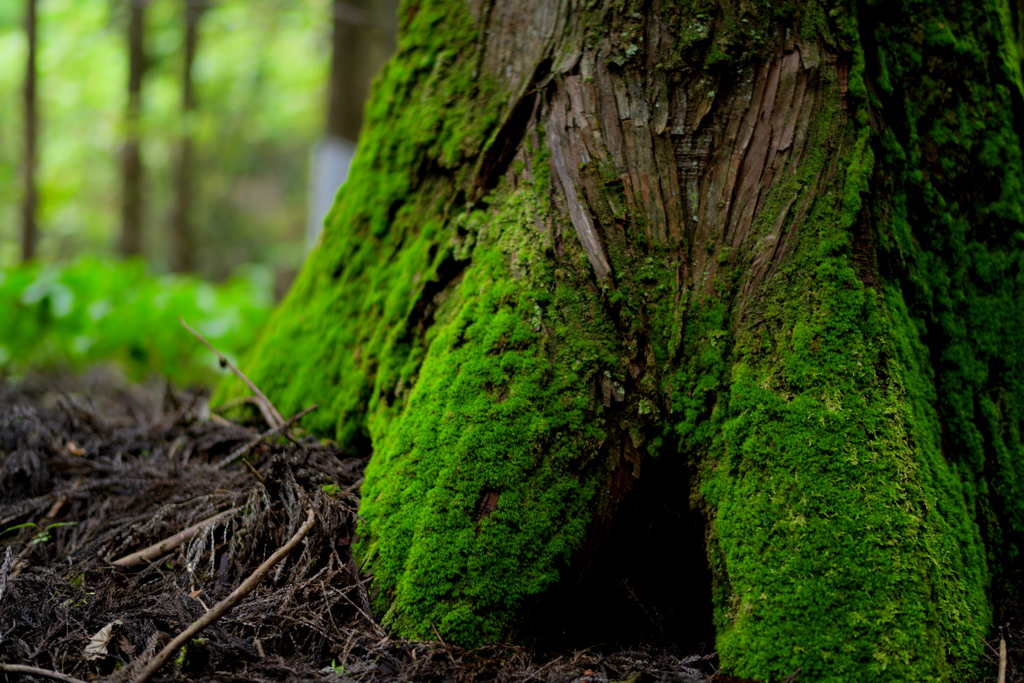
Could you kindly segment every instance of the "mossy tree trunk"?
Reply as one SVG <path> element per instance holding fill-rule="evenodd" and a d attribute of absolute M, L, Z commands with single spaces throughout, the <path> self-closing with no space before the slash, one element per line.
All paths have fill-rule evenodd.
<path fill-rule="evenodd" d="M 568 583 L 580 581 L 618 551 L 610 545 L 625 516 L 638 527 L 672 511 L 698 521 L 702 539 L 684 560 L 709 569 L 717 647 L 727 671 L 777 681 L 800 667 L 807 680 L 963 680 L 973 674 L 999 598 L 1022 587 L 1018 549 L 1024 541 L 1024 353 L 1024 177 L 1018 132 L 1023 116 L 1019 6 L 997 1 L 754 4 L 696 0 L 692 3 L 475 1 L 403 3 L 399 51 L 375 86 L 352 175 L 339 195 L 321 242 L 249 362 L 255 380 L 286 412 L 319 401 L 314 427 L 346 444 L 373 443 L 363 492 L 358 556 L 374 577 L 377 610 L 399 634 L 473 644 L 504 638 Z"/>

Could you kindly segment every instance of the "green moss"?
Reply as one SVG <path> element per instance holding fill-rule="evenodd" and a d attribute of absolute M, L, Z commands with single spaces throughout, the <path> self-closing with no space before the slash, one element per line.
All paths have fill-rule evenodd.
<path fill-rule="evenodd" d="M 533 225 L 528 213 L 533 191 L 523 190 L 509 199 L 477 239 L 473 261 L 431 331 L 430 345 L 414 387 L 401 411 L 378 433 L 374 422 L 376 452 L 363 489 L 363 544 L 356 550 L 376 571 L 377 608 L 386 614 L 385 623 L 410 636 L 429 638 L 435 626 L 444 639 L 464 645 L 496 640 L 511 626 L 525 598 L 552 587 L 583 539 L 602 480 L 599 471 L 610 466 L 598 456 L 604 435 L 601 405 L 594 400 L 594 373 L 608 365 L 609 348 L 592 339 L 611 338 L 602 319 L 591 315 L 595 301 L 579 296 L 577 288 L 556 284 L 544 260 L 530 253 L 535 236 L 525 235 L 516 252 L 521 279 L 514 278 L 504 258 L 512 245 L 502 243 Z"/>
<path fill-rule="evenodd" d="M 1024 541 L 1024 451 L 1024 353 L 1018 347 L 1024 313 L 1024 176 L 1013 115 L 1022 105 L 1004 8 L 993 0 L 953 10 L 909 1 L 874 5 L 860 18 L 828 3 L 779 7 L 780 16 L 700 2 L 669 8 L 666 24 L 682 37 L 674 70 L 718 60 L 718 69 L 743 68 L 775 51 L 774 21 L 841 47 L 851 63 L 845 109 L 833 69 L 822 69 L 825 109 L 815 113 L 799 169 L 780 168 L 752 232 L 766 236 L 789 206 L 808 206 L 804 221 L 785 220 L 786 258 L 740 313 L 735 303 L 752 254 L 715 240 L 700 246 L 718 266 L 712 280 L 691 291 L 676 273 L 692 245 L 651 245 L 608 167 L 600 190 L 618 227 L 604 236 L 614 281 L 597 287 L 570 223 L 547 205 L 552 182 L 545 152 L 526 140 L 530 179 L 469 201 L 479 158 L 512 94 L 477 75 L 476 20 L 459 5 L 428 2 L 402 7 L 407 23 L 399 51 L 374 90 L 355 167 L 332 212 L 326 234 L 246 367 L 285 413 L 321 401 L 313 427 L 352 445 L 369 439 L 375 449 L 363 489 L 358 556 L 374 575 L 374 607 L 397 633 L 471 645 L 507 636 L 527 603 L 560 580 L 595 520 L 615 513 L 608 482 L 620 463 L 604 444 L 626 436 L 652 456 L 685 458 L 691 469 L 694 508 L 706 517 L 721 662 L 737 675 L 776 681 L 798 669 L 814 681 L 962 680 L 972 674 L 992 615 L 987 590 L 1019 591 L 1018 549 Z M 583 17 L 582 26 L 621 26 L 610 53 L 628 69 L 640 53 L 627 54 L 642 8 L 625 3 Z M 879 262 L 854 258 L 865 239 L 882 254 Z"/>
<path fill-rule="evenodd" d="M 812 151 L 792 180 L 775 188 L 761 220 L 774 221 L 773 210 L 799 191 L 816 193 L 808 221 L 800 228 L 791 262 L 763 290 L 763 322 L 730 331 L 727 317 L 711 315 L 718 304 L 707 303 L 687 343 L 693 355 L 676 380 L 674 411 L 683 417 L 676 425 L 686 452 L 706 452 L 702 492 L 710 521 L 709 556 L 717 581 L 715 592 L 719 652 L 724 665 L 739 675 L 772 681 L 798 669 L 815 680 L 961 680 L 971 674 L 992 616 L 985 595 L 988 579 L 979 531 L 965 500 L 966 489 L 939 449 L 939 422 L 928 383 L 929 359 L 895 284 L 880 293 L 861 282 L 852 259 L 851 230 L 860 215 L 875 165 L 870 132 L 863 117 L 856 132 L 836 110 L 824 113 L 810 134 Z M 845 170 L 827 187 L 812 184 L 826 162 L 826 139 L 852 139 L 843 162 Z"/>
<path fill-rule="evenodd" d="M 895 336 L 881 299 L 860 283 L 845 256 L 810 247 L 819 262 L 806 281 L 793 282 L 796 291 L 813 292 L 802 301 L 781 298 L 766 324 L 774 328 L 769 353 L 739 353 L 731 369 L 727 410 L 718 442 L 711 449 L 714 465 L 703 492 L 714 511 L 714 534 L 729 581 L 728 600 L 718 604 L 719 650 L 722 660 L 740 675 L 769 680 L 799 668 L 813 680 L 963 680 L 982 643 L 963 634 L 983 635 L 990 619 L 984 596 L 984 572 L 978 570 L 978 531 L 969 523 L 957 478 L 935 450 L 922 448 L 902 383 L 903 368 L 890 345 Z M 825 245 L 838 201 L 815 217 Z"/>
<path fill-rule="evenodd" d="M 422 292 L 431 286 L 447 253 L 437 249 L 445 240 L 446 216 L 462 177 L 467 175 L 482 144 L 497 123 L 504 102 L 493 83 L 479 74 L 475 51 L 476 31 L 470 14 L 449 3 L 426 3 L 405 7 L 400 15 L 406 18 L 397 54 L 378 79 L 366 110 L 366 123 L 351 173 L 325 223 L 345 229 L 327 229 L 248 362 L 250 373 L 284 413 L 293 413 L 316 401 L 322 406 L 305 423 L 321 433 L 336 433 L 342 445 L 368 438 L 366 415 L 381 398 L 375 388 L 392 386 L 393 377 L 379 373 L 378 368 L 399 369 L 417 348 L 407 339 L 405 325 Z M 219 401 L 246 391 L 240 383 L 230 381 L 219 390 Z M 444 172 L 432 175 L 421 173 L 425 164 Z"/>
<path fill-rule="evenodd" d="M 977 520 L 984 541 L 994 597 L 1020 595 L 1024 582 L 1018 551 L 1024 541 L 1024 452 L 1020 425 L 1024 423 L 1024 358 L 1018 342 L 1024 317 L 1024 254 L 1021 228 L 1024 223 L 1024 168 L 1017 120 L 1022 107 L 1019 38 L 1005 3 L 990 0 L 948 7 L 907 1 L 874 13 L 873 37 L 894 86 L 882 106 L 907 113 L 905 125 L 887 130 L 878 140 L 887 173 L 881 189 L 893 198 L 877 215 L 893 227 L 885 243 L 888 260 L 902 270 L 902 292 L 911 321 L 904 325 L 907 336 L 916 333 L 926 345 L 920 353 L 922 398 L 936 414 L 925 429 L 938 450 L 957 469 L 970 515 Z"/>

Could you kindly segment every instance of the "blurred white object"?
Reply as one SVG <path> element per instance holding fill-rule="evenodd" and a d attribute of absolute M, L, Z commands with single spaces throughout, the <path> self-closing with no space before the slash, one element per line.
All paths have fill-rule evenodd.
<path fill-rule="evenodd" d="M 356 149 L 356 142 L 334 136 L 326 136 L 317 143 L 313 150 L 311 158 L 311 172 L 309 188 L 307 228 L 306 233 L 307 250 L 312 248 L 323 228 L 323 222 L 333 203 L 338 190 L 345 181 Z"/>

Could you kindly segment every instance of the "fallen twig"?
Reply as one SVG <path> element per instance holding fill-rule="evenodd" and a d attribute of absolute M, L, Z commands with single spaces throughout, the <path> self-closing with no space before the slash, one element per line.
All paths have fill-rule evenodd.
<path fill-rule="evenodd" d="M 262 485 L 266 488 L 266 482 L 264 478 L 253 466 L 249 461 L 243 458 L 242 461 L 243 463 L 260 483 Z"/>
<path fill-rule="evenodd" d="M 434 633 L 438 640 L 445 649 L 445 651 L 450 661 L 453 665 L 456 664 L 455 658 L 453 656 L 450 649 L 447 644 L 440 635 L 436 627 L 433 622 L 429 622 Z"/>
<path fill-rule="evenodd" d="M 527 678 L 523 679 L 522 683 L 532 680 L 539 677 L 542 672 L 552 666 L 556 663 L 562 660 L 563 656 L 559 655 L 552 660 L 537 669 L 537 670 L 530 674 Z"/>
<path fill-rule="evenodd" d="M 1006 642 L 1004 638 L 1000 638 L 998 674 L 997 679 L 997 683 L 1005 683 L 1006 679 L 1007 653 Z"/>
<path fill-rule="evenodd" d="M 0 671 L 4 672 L 28 674 L 64 681 L 67 683 L 86 683 L 80 679 L 75 678 L 56 671 L 48 670 L 31 666 L 0 663 Z"/>
<path fill-rule="evenodd" d="M 999 655 L 998 651 L 986 640 L 982 636 L 978 635 L 977 637 L 985 644 L 994 656 L 998 657 Z"/>
<path fill-rule="evenodd" d="M 259 584 L 277 563 L 281 560 L 308 534 L 315 522 L 315 515 L 311 506 L 308 510 L 307 519 L 292 538 L 254 571 L 250 576 L 229 595 L 176 637 L 146 664 L 133 679 L 132 683 L 145 683 L 166 663 L 177 650 L 238 603 Z"/>
<path fill-rule="evenodd" d="M 154 559 L 174 549 L 193 538 L 202 527 L 238 510 L 232 507 L 232 509 L 219 513 L 193 525 L 155 544 L 114 561 L 112 564 L 123 567 L 132 567 Z"/>
<path fill-rule="evenodd" d="M 229 368 L 236 376 L 240 378 L 261 401 L 266 409 L 264 416 L 271 427 L 280 427 L 284 422 L 283 418 L 274 406 L 258 387 L 245 376 L 227 357 L 222 354 L 208 341 L 204 337 L 191 327 L 179 316 L 179 321 L 183 327 L 218 356 L 221 366 Z"/>
<path fill-rule="evenodd" d="M 298 413 L 278 426 L 274 427 L 253 439 L 237 449 L 213 466 L 217 470 L 221 469 L 246 453 L 267 438 L 280 433 L 287 429 L 298 420 L 310 412 L 318 408 L 317 403 Z"/>

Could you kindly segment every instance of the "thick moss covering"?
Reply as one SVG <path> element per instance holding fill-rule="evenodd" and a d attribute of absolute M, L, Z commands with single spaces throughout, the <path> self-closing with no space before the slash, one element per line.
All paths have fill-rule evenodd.
<path fill-rule="evenodd" d="M 735 662 L 737 674 L 766 679 L 799 669 L 811 680 L 961 680 L 969 674 L 990 620 L 984 589 L 987 579 L 977 530 L 966 510 L 961 485 L 934 445 L 920 442 L 928 435 L 908 401 L 905 384 L 908 371 L 892 316 L 906 313 L 888 308 L 883 294 L 863 284 L 851 259 L 851 225 L 861 209 L 859 178 L 871 173 L 871 153 L 863 135 L 845 157 L 847 173 L 815 198 L 815 207 L 790 266 L 768 287 L 763 324 L 737 331 L 725 394 L 718 397 L 703 493 L 712 511 L 712 541 L 723 580 L 718 599 L 719 650 L 724 661 Z M 842 132 L 822 127 L 816 133 L 824 137 Z"/>
<path fill-rule="evenodd" d="M 900 283 L 912 320 L 900 328 L 901 336 L 922 340 L 915 398 L 932 406 L 924 432 L 959 474 L 970 516 L 977 520 L 985 545 L 993 596 L 1019 596 L 1024 588 L 1024 503 L 1024 351 L 1020 342 L 1024 334 L 1024 167 L 1020 136 L 1024 128 L 1024 91 L 1021 80 L 1021 16 L 1011 3 L 992 1 L 941 7 L 928 3 L 881 4 L 871 29 L 876 45 L 879 107 L 897 114 L 891 126 L 876 137 L 886 172 L 878 180 L 879 192 L 892 198 L 876 208 L 877 220 L 887 222 L 884 258 Z"/>
<path fill-rule="evenodd" d="M 398 53 L 378 78 L 366 114 L 366 126 L 351 173 L 352 181 L 345 184 L 325 223 L 345 229 L 327 229 L 251 358 L 252 375 L 261 379 L 261 386 L 286 412 L 315 401 L 322 405 L 306 423 L 320 433 L 335 433 L 342 443 L 369 436 L 365 416 L 381 405 L 380 387 L 392 387 L 409 354 L 422 353 L 421 345 L 412 343 L 418 331 L 406 325 L 422 294 L 438 276 L 436 272 L 449 253 L 437 249 L 445 241 L 447 215 L 457 181 L 449 176 L 464 176 L 500 113 L 501 105 L 485 78 L 477 77 L 473 46 L 477 38 L 472 19 L 462 8 L 438 3 L 406 8 Z M 228 385 L 221 393 L 243 391 L 238 385 Z"/>
<path fill-rule="evenodd" d="M 587 291 L 587 274 L 553 268 L 534 225 L 534 216 L 547 214 L 546 193 L 527 185 L 516 194 L 467 207 L 461 188 L 472 171 L 472 161 L 496 123 L 502 96 L 476 74 L 474 17 L 456 5 L 438 3 L 414 7 L 397 55 L 377 82 L 351 179 L 340 193 L 322 240 L 250 360 L 250 374 L 285 413 L 317 400 L 323 405 L 308 425 L 348 446 L 371 438 L 375 454 L 364 485 L 360 555 L 375 572 L 376 607 L 401 634 L 431 638 L 435 627 L 444 638 L 467 644 L 499 639 L 524 599 L 553 585 L 582 541 L 605 476 L 610 466 L 598 451 L 604 440 L 595 385 L 599 373 L 614 367 L 616 334 L 593 305 L 598 295 Z M 546 189 L 548 170 L 537 168 L 533 182 Z M 220 395 L 243 390 L 229 384 Z M 579 247 L 569 248 L 585 263 Z"/>
<path fill-rule="evenodd" d="M 484 64 L 503 43 L 483 30 L 490 10 L 442 1 L 403 5 L 401 48 L 376 84 L 352 177 L 340 193 L 323 239 L 246 366 L 262 389 L 288 414 L 316 401 L 323 406 L 309 426 L 350 446 L 372 442 L 357 555 L 374 577 L 374 609 L 401 635 L 472 645 L 504 638 L 546 591 L 580 567 L 648 457 L 686 459 L 692 481 L 663 483 L 692 491 L 692 512 L 706 523 L 719 649 L 725 668 L 740 676 L 777 681 L 801 667 L 803 678 L 826 681 L 959 681 L 973 675 L 992 620 L 992 599 L 1020 593 L 1024 529 L 1024 351 L 1024 176 L 1017 122 L 1024 119 L 1019 22 L 1008 4 L 987 0 L 945 8 L 922 2 L 787 6 L 768 11 L 708 2 L 664 9 L 662 29 L 676 37 L 657 65 L 643 67 L 644 6 L 598 6 L 576 16 L 525 86 L 490 75 Z M 760 66 L 794 50 L 794 35 L 801 41 L 813 114 L 804 119 L 805 150 L 784 158 L 763 186 L 748 237 L 736 238 L 727 214 L 714 237 L 698 242 L 688 213 L 676 224 L 637 202 L 628 170 L 617 167 L 607 127 L 577 163 L 563 163 L 570 141 L 549 138 L 563 106 L 594 129 L 607 125 L 581 85 L 603 77 L 592 56 L 598 53 L 616 78 L 669 72 L 671 87 L 699 94 L 697 123 L 723 139 L 745 110 L 713 88 L 743 90 Z M 786 241 L 777 265 L 763 280 L 750 280 L 767 239 Z M 583 204 L 601 239 L 584 245 L 575 203 Z M 496 154 L 528 113 L 514 161 Z M 658 201 L 671 208 L 682 183 L 662 178 Z M 635 95 L 625 85 L 607 98 L 620 114 Z M 510 165 L 506 175 L 489 170 L 497 156 Z M 591 268 L 604 257 L 611 271 L 605 279 Z M 657 179 L 643 186 L 644 199 L 659 191 Z M 646 125 L 634 112 L 628 135 Z"/>
<path fill-rule="evenodd" d="M 428 339 L 429 349 L 404 409 L 375 440 L 374 467 L 369 470 L 362 492 L 365 497 L 362 556 L 377 574 L 376 588 L 385 623 L 410 636 L 430 638 L 433 624 L 444 637 L 463 643 L 495 641 L 511 626 L 525 596 L 535 595 L 554 584 L 582 540 L 601 485 L 599 447 L 606 437 L 593 389 L 595 371 L 610 364 L 611 350 L 597 340 L 613 338 L 604 320 L 590 316 L 591 302 L 572 286 L 539 286 L 538 282 L 554 282 L 553 270 L 538 247 L 529 207 L 535 193 L 528 187 L 513 195 L 486 225 L 467 226 L 475 238 L 472 263 L 439 306 Z M 506 253 L 515 253 L 516 278 L 505 261 Z"/>

